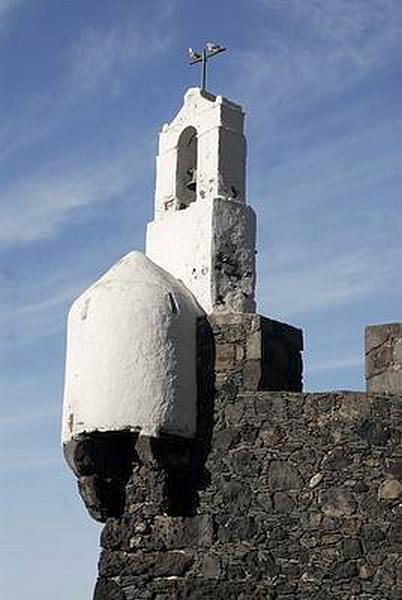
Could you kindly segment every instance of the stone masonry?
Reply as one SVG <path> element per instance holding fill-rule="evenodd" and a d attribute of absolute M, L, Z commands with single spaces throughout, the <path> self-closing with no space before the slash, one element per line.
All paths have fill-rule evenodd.
<path fill-rule="evenodd" d="M 389 394 L 401 392 L 402 388 L 402 323 L 391 323 L 382 325 L 368 326 L 365 331 L 365 365 L 367 385 L 367 392 L 373 392 L 382 391 Z"/>
<path fill-rule="evenodd" d="M 293 393 L 238 392 L 231 386 L 224 386 L 215 397 L 213 434 L 202 477 L 190 475 L 194 466 L 194 449 L 167 444 L 164 449 L 157 440 L 139 439 L 137 443 L 137 462 L 126 488 L 126 504 L 122 516 L 108 519 L 102 534 L 102 551 L 94 600 L 191 599 L 245 599 L 310 600 L 329 599 L 396 600 L 402 598 L 402 397 L 348 393 L 310 394 Z"/>
<path fill-rule="evenodd" d="M 199 347 L 209 339 L 202 328 L 207 324 L 213 336 L 215 355 L 215 374 L 217 386 L 229 382 L 244 390 L 279 390 L 302 391 L 302 363 L 301 352 L 303 348 L 303 336 L 301 330 L 286 324 L 255 314 L 222 314 L 216 313 L 209 316 L 208 321 L 200 321 Z"/>
<path fill-rule="evenodd" d="M 246 360 L 256 360 L 251 339 L 270 347 L 262 331 L 282 331 L 282 341 L 291 339 L 292 354 L 300 346 L 301 336 L 295 329 L 234 315 L 231 322 L 213 318 L 200 324 L 199 367 L 199 423 L 197 440 L 134 438 L 131 471 L 124 486 L 124 504 L 107 519 L 101 538 L 102 550 L 94 600 L 255 599 L 274 600 L 402 600 L 402 395 L 338 392 L 308 394 L 292 391 L 258 391 L 270 377 L 250 378 L 244 376 Z"/>

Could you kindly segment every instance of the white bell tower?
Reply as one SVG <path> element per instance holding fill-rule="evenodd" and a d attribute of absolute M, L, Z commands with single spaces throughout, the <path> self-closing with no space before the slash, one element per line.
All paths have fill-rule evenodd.
<path fill-rule="evenodd" d="M 154 220 L 147 226 L 146 254 L 149 258 L 179 279 L 189 288 L 208 315 L 215 312 L 255 312 L 255 213 L 246 203 L 246 142 L 243 132 L 244 114 L 240 106 L 220 96 L 215 96 L 198 88 L 190 88 L 185 95 L 183 106 L 171 123 L 164 125 L 160 134 L 157 167 Z"/>

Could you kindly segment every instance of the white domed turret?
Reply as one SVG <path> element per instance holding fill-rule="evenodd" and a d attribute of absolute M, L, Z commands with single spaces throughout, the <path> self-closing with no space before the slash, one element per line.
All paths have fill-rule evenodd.
<path fill-rule="evenodd" d="M 181 282 L 138 252 L 132 252 L 123 258 L 75 301 L 68 318 L 67 353 L 63 421 L 63 443 L 81 434 L 97 431 L 138 431 L 145 435 L 157 437 L 162 433 L 190 438 L 195 436 L 197 395 L 196 382 L 196 321 L 203 313 L 191 294 Z"/>

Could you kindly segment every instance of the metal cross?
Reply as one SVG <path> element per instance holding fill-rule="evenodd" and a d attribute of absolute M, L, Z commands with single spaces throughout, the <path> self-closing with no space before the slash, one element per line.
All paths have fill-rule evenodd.
<path fill-rule="evenodd" d="M 188 49 L 190 60 L 190 65 L 201 63 L 202 67 L 201 72 L 201 88 L 203 91 L 206 90 L 207 76 L 207 61 L 211 58 L 217 55 L 226 50 L 226 48 L 220 46 L 212 42 L 207 42 L 202 52 L 195 51 L 191 48 Z"/>

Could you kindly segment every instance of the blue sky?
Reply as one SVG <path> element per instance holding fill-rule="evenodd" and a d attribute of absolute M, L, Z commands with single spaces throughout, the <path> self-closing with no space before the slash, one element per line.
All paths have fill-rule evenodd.
<path fill-rule="evenodd" d="M 248 199 L 258 214 L 258 312 L 303 327 L 305 334 L 305 389 L 363 389 L 363 329 L 366 324 L 401 320 L 402 292 L 401 196 L 402 182 L 402 3 L 398 0 L 161 0 L 0 0 L 0 515 L 0 597 L 10 600 L 85 600 L 91 596 L 95 575 L 100 527 L 88 518 L 77 496 L 74 479 L 62 462 L 59 445 L 66 311 L 74 298 L 127 251 L 143 248 L 145 224 L 152 216 L 157 130 L 179 110 L 185 88 L 198 84 L 198 73 L 186 63 L 186 47 L 199 48 L 208 39 L 227 45 L 228 52 L 215 60 L 210 73 L 210 90 L 242 103 L 247 113 L 248 160 Z"/>

